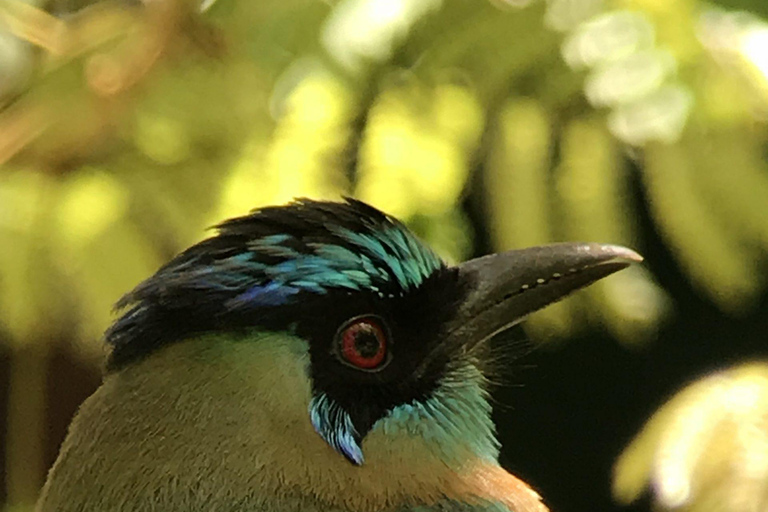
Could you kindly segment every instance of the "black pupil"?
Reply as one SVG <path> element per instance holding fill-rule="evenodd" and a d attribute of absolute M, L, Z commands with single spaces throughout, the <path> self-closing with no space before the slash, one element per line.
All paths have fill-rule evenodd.
<path fill-rule="evenodd" d="M 362 329 L 355 334 L 355 348 L 362 358 L 372 358 L 379 352 L 380 342 L 375 333 L 368 329 Z"/>

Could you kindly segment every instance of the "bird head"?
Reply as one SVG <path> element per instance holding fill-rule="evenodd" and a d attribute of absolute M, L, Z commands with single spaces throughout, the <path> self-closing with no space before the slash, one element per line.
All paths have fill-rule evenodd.
<path fill-rule="evenodd" d="M 450 267 L 399 221 L 359 201 L 331 202 L 300 200 L 285 206 L 264 208 L 220 224 L 217 234 L 184 251 L 121 300 L 122 315 L 106 333 L 112 349 L 107 368 L 114 373 L 174 344 L 205 333 L 247 334 L 255 330 L 281 333 L 299 341 L 310 393 L 305 416 L 322 439 L 354 465 L 364 465 L 364 440 L 374 431 L 388 432 L 413 428 L 417 435 L 446 440 L 459 436 L 477 455 L 495 459 L 497 448 L 485 393 L 484 362 L 486 341 L 520 321 L 527 315 L 641 258 L 635 253 L 622 247 L 592 244 L 559 244 L 490 255 Z M 449 441 L 440 449 L 450 452 Z"/>

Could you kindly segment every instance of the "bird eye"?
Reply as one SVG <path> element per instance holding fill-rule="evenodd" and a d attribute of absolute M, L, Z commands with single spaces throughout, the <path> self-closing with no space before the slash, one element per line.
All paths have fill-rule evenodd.
<path fill-rule="evenodd" d="M 369 371 L 381 370 L 389 361 L 388 346 L 388 336 L 380 320 L 370 316 L 353 318 L 341 327 L 337 335 L 337 353 L 342 362 L 357 369 Z"/>

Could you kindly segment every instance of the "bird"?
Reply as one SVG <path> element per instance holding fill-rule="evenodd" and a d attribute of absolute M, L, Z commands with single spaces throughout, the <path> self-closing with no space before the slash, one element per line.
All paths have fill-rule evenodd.
<path fill-rule="evenodd" d="M 298 199 L 285 205 L 264 207 L 217 225 L 215 234 L 180 253 L 117 302 L 118 316 L 103 336 L 109 348 L 102 385 L 79 407 L 43 487 L 36 512 L 82 512 L 545 512 L 547 508 L 537 492 L 498 463 L 500 447 L 491 416 L 488 376 L 489 340 L 535 311 L 642 259 L 636 252 L 620 246 L 591 243 L 564 243 L 507 251 L 449 265 L 398 220 L 361 201 L 349 198 L 337 201 Z"/>

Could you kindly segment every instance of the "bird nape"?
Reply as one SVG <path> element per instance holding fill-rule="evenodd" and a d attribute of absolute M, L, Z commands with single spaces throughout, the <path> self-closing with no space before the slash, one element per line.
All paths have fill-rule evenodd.
<path fill-rule="evenodd" d="M 498 448 L 486 390 L 487 340 L 531 313 L 642 258 L 632 251 L 618 246 L 579 243 L 551 245 L 490 255 L 450 267 L 395 219 L 359 201 L 327 202 L 300 200 L 285 206 L 264 208 L 220 224 L 217 234 L 184 251 L 118 302 L 122 314 L 105 335 L 111 351 L 103 384 L 79 409 L 43 490 L 37 511 L 289 512 L 546 511 L 537 493 L 497 464 Z"/>

